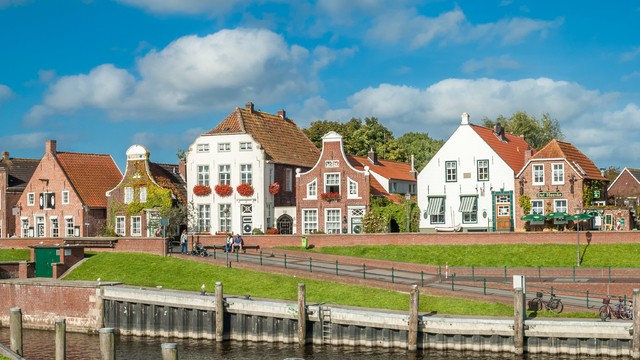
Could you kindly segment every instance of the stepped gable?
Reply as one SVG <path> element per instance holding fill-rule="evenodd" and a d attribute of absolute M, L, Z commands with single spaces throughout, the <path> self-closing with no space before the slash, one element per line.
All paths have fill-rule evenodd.
<path fill-rule="evenodd" d="M 530 158 L 539 160 L 544 159 L 565 159 L 571 166 L 575 168 L 577 174 L 581 175 L 584 178 L 596 180 L 607 180 L 593 162 L 585 155 L 573 145 L 570 143 L 553 139 L 543 148 Z"/>
<path fill-rule="evenodd" d="M 165 164 L 149 162 L 149 170 L 153 178 L 158 185 L 164 188 L 169 189 L 178 201 L 182 203 L 188 203 L 187 196 L 186 182 L 179 173 L 178 164 Z"/>
<path fill-rule="evenodd" d="M 86 206 L 107 208 L 106 192 L 118 185 L 122 178 L 120 171 L 110 155 L 66 152 L 57 152 L 57 159 L 62 169 Z"/>
<path fill-rule="evenodd" d="M 487 143 L 514 172 L 517 173 L 522 169 L 525 163 L 525 151 L 530 148 L 529 144 L 522 137 L 504 132 L 501 136 L 496 135 L 493 129 L 487 128 L 479 125 L 469 124 L 474 131 Z"/>

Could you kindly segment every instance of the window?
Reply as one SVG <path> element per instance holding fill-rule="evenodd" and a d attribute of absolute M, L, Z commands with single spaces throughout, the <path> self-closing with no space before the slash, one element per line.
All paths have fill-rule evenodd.
<path fill-rule="evenodd" d="M 461 196 L 460 201 L 460 206 L 459 210 L 462 214 L 462 219 L 463 223 L 477 223 L 477 196 Z"/>
<path fill-rule="evenodd" d="M 117 216 L 115 220 L 115 228 L 114 230 L 116 234 L 120 236 L 124 236 L 126 235 L 125 230 L 125 225 L 126 227 L 125 221 L 125 217 L 123 216 Z"/>
<path fill-rule="evenodd" d="M 348 188 L 349 186 L 348 193 L 348 197 L 351 198 L 357 198 L 358 194 L 358 184 L 356 181 L 349 179 L 348 180 Z"/>
<path fill-rule="evenodd" d="M 147 189 L 146 187 L 142 187 L 139 189 L 140 193 L 140 201 L 141 203 L 145 203 L 147 200 Z"/>
<path fill-rule="evenodd" d="M 240 167 L 240 171 L 241 183 L 246 183 L 251 185 L 252 183 L 252 165 L 250 164 L 241 164 Z"/>
<path fill-rule="evenodd" d="M 62 191 L 62 204 L 69 204 L 69 191 Z"/>
<path fill-rule="evenodd" d="M 488 181 L 489 179 L 489 161 L 487 160 L 478 160 L 477 163 L 477 177 L 478 181 Z"/>
<path fill-rule="evenodd" d="M 293 171 L 290 167 L 285 170 L 286 174 L 285 191 L 291 192 L 293 189 L 293 184 L 292 186 L 293 180 Z"/>
<path fill-rule="evenodd" d="M 556 184 L 561 185 L 559 184 L 564 184 L 564 164 L 562 163 L 555 163 L 557 164 L 552 164 L 552 184 Z"/>
<path fill-rule="evenodd" d="M 131 236 L 141 236 L 142 232 L 141 225 L 141 217 L 139 216 L 135 216 L 131 217 Z"/>
<path fill-rule="evenodd" d="M 198 165 L 197 168 L 197 184 L 200 185 L 209 185 L 209 166 L 207 165 Z"/>
<path fill-rule="evenodd" d="M 29 236 L 29 219 L 27 218 L 22 218 L 21 221 L 21 237 L 23 237 L 25 238 Z"/>
<path fill-rule="evenodd" d="M 219 204 L 219 231 L 226 232 L 231 232 L 231 205 L 229 204 Z"/>
<path fill-rule="evenodd" d="M 543 185 L 544 183 L 544 165 L 542 164 L 536 164 L 532 165 L 532 171 L 533 185 Z"/>
<path fill-rule="evenodd" d="M 208 204 L 200 204 L 202 205 L 198 205 L 198 232 L 209 232 L 210 230 L 210 205 Z"/>
<path fill-rule="evenodd" d="M 307 184 L 307 198 L 317 198 L 317 179 L 314 179 L 313 181 Z"/>
<path fill-rule="evenodd" d="M 219 165 L 219 171 L 218 176 L 219 180 L 219 184 L 223 184 L 230 185 L 231 183 L 231 172 L 230 165 Z"/>
<path fill-rule="evenodd" d="M 127 204 L 131 203 L 133 201 L 134 193 L 134 189 L 131 187 L 125 187 L 124 190 L 124 203 Z"/>
<path fill-rule="evenodd" d="M 243 151 L 247 151 L 252 150 L 252 143 L 250 142 L 240 142 L 240 150 Z"/>
<path fill-rule="evenodd" d="M 431 224 L 444 224 L 445 220 L 445 197 L 428 197 L 427 214 L 429 215 Z"/>
<path fill-rule="evenodd" d="M 554 201 L 554 211 L 557 212 L 567 212 L 567 200 L 563 199 L 557 199 L 555 200 Z"/>
<path fill-rule="evenodd" d="M 209 144 L 207 143 L 203 144 L 197 144 L 197 153 L 208 153 L 209 151 Z"/>
<path fill-rule="evenodd" d="M 341 209 L 326 209 L 325 224 L 325 232 L 328 234 L 339 234 L 341 227 Z"/>
<path fill-rule="evenodd" d="M 66 237 L 73 237 L 74 235 L 74 221 L 73 217 L 65 217 L 65 233 Z"/>
<path fill-rule="evenodd" d="M 446 182 L 456 182 L 457 180 L 457 163 L 454 161 L 447 161 L 445 162 L 446 176 Z"/>
<path fill-rule="evenodd" d="M 303 233 L 308 234 L 317 232 L 318 228 L 318 218 L 317 209 L 308 209 L 303 211 Z"/>
<path fill-rule="evenodd" d="M 231 148 L 230 143 L 219 143 L 218 146 L 218 151 L 221 152 L 227 152 L 231 150 Z"/>
<path fill-rule="evenodd" d="M 51 237 L 59 237 L 59 222 L 57 217 L 51 217 L 50 219 Z"/>
<path fill-rule="evenodd" d="M 544 214 L 543 200 L 532 200 L 531 203 L 531 214 Z"/>
<path fill-rule="evenodd" d="M 35 204 L 35 193 L 28 193 L 27 196 L 27 206 L 34 206 Z"/>
<path fill-rule="evenodd" d="M 329 193 L 333 192 L 336 193 L 340 193 L 340 174 L 338 173 L 325 173 L 325 193 Z"/>

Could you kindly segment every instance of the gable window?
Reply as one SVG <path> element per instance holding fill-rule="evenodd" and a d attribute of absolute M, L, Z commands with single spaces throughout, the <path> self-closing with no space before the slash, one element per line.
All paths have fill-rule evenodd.
<path fill-rule="evenodd" d="M 65 217 L 65 236 L 68 237 L 73 237 L 74 235 L 74 221 L 73 217 Z"/>
<path fill-rule="evenodd" d="M 218 174 L 219 184 L 223 184 L 230 185 L 231 181 L 231 169 L 230 165 L 226 164 L 228 165 L 219 165 L 219 170 Z"/>
<path fill-rule="evenodd" d="M 340 174 L 338 173 L 325 173 L 325 193 L 340 193 Z"/>
<path fill-rule="evenodd" d="M 200 185 L 210 185 L 209 180 L 209 166 L 207 165 L 198 165 L 197 168 L 197 184 Z"/>
<path fill-rule="evenodd" d="M 51 217 L 50 220 L 51 237 L 59 237 L 59 222 L 57 217 Z"/>
<path fill-rule="evenodd" d="M 489 161 L 487 160 L 478 160 L 477 163 L 477 177 L 478 181 L 488 181 L 489 179 Z"/>
<path fill-rule="evenodd" d="M 200 153 L 208 153 L 209 151 L 209 144 L 207 143 L 203 143 L 205 144 L 197 144 L 197 152 Z"/>
<path fill-rule="evenodd" d="M 219 231 L 224 232 L 231 232 L 231 205 L 229 204 L 219 204 Z"/>
<path fill-rule="evenodd" d="M 461 196 L 460 202 L 460 206 L 459 210 L 462 214 L 462 219 L 463 223 L 477 223 L 477 196 Z"/>
<path fill-rule="evenodd" d="M 293 172 L 291 168 L 288 168 L 285 170 L 286 174 L 285 191 L 287 191 L 289 192 L 293 190 L 293 185 L 292 187 L 293 179 Z"/>
<path fill-rule="evenodd" d="M 355 181 L 351 179 L 348 179 L 348 198 L 357 198 L 358 194 L 358 183 Z"/>
<path fill-rule="evenodd" d="M 231 151 L 231 147 L 230 143 L 219 143 L 218 146 L 218 151 L 221 152 L 226 152 Z"/>
<path fill-rule="evenodd" d="M 454 161 L 447 161 L 445 162 L 446 176 L 446 182 L 456 182 L 457 180 L 457 163 Z"/>
<path fill-rule="evenodd" d="M 308 234 L 317 232 L 318 228 L 318 209 L 303 209 L 303 233 Z"/>
<path fill-rule="evenodd" d="M 131 236 L 141 236 L 142 234 L 141 224 L 142 224 L 140 216 L 135 216 L 131 217 Z"/>
<path fill-rule="evenodd" d="M 533 185 L 544 185 L 544 165 L 542 164 L 533 164 L 532 167 L 532 173 Z"/>
<path fill-rule="evenodd" d="M 328 234 L 339 234 L 341 226 L 341 209 L 326 209 L 325 220 L 325 232 Z"/>
<path fill-rule="evenodd" d="M 34 206 L 35 204 L 35 193 L 28 193 L 27 196 L 27 206 Z"/>
<path fill-rule="evenodd" d="M 124 190 L 124 203 L 127 204 L 133 202 L 134 193 L 134 189 L 131 187 L 125 187 Z"/>
<path fill-rule="evenodd" d="M 552 184 L 556 184 L 561 185 L 559 184 L 564 184 L 564 164 L 562 163 L 554 163 L 556 164 L 552 164 Z"/>
<path fill-rule="evenodd" d="M 200 204 L 202 205 L 198 205 L 198 232 L 209 232 L 210 230 L 210 205 L 208 204 Z"/>
<path fill-rule="evenodd" d="M 317 198 L 317 179 L 314 179 L 313 181 L 307 184 L 307 198 Z"/>
<path fill-rule="evenodd" d="M 554 211 L 557 212 L 567 212 L 568 208 L 567 207 L 567 200 L 565 199 L 557 199 L 555 200 L 554 201 Z"/>
<path fill-rule="evenodd" d="M 69 204 L 69 191 L 67 190 L 63 191 L 62 190 L 61 196 L 62 194 L 62 204 Z"/>
<path fill-rule="evenodd" d="M 427 214 L 429 217 L 431 224 L 444 224 L 445 220 L 445 197 L 428 197 Z"/>
<path fill-rule="evenodd" d="M 240 167 L 240 173 L 241 183 L 246 183 L 251 185 L 252 183 L 252 165 L 250 164 L 241 164 Z"/>
<path fill-rule="evenodd" d="M 121 236 L 125 236 L 125 217 L 123 216 L 117 216 L 115 220 L 115 228 L 114 230 L 117 235 Z"/>
<path fill-rule="evenodd" d="M 147 188 L 145 187 L 141 187 L 140 189 L 139 187 L 140 195 L 140 201 L 141 203 L 145 203 L 147 200 Z"/>
<path fill-rule="evenodd" d="M 250 142 L 240 142 L 240 149 L 241 151 L 245 151 L 252 150 L 252 143 Z"/>
<path fill-rule="evenodd" d="M 531 200 L 531 209 L 530 213 L 533 214 L 544 214 L 543 201 L 541 200 Z"/>

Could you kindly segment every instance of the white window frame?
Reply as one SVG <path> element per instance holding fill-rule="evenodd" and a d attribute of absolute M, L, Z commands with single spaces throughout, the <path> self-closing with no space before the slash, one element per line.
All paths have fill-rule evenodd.
<path fill-rule="evenodd" d="M 563 185 L 565 182 L 564 177 L 565 179 L 564 163 L 552 163 L 552 185 Z"/>
<path fill-rule="evenodd" d="M 479 159 L 481 160 L 477 160 L 477 180 L 480 181 L 489 181 L 489 160 L 487 159 Z"/>
<path fill-rule="evenodd" d="M 246 184 L 252 185 L 252 164 L 240 164 L 240 183 L 248 183 Z"/>
<path fill-rule="evenodd" d="M 133 187 L 125 187 L 124 190 L 124 202 L 125 204 L 129 204 L 133 202 L 134 195 L 134 191 Z"/>
<path fill-rule="evenodd" d="M 532 164 L 532 185 L 544 185 L 545 181 L 544 170 L 544 164 Z"/>
<path fill-rule="evenodd" d="M 240 142 L 239 147 L 240 147 L 240 151 L 250 151 L 253 149 L 252 144 L 252 142 Z"/>
<path fill-rule="evenodd" d="M 146 203 L 147 199 L 147 188 L 145 187 L 140 187 L 139 190 L 140 194 L 139 195 L 140 203 Z"/>
<path fill-rule="evenodd" d="M 141 216 L 133 216 L 131 217 L 130 218 L 130 232 L 131 236 L 135 236 L 138 237 L 142 236 L 142 220 Z"/>
<path fill-rule="evenodd" d="M 356 199 L 359 198 L 358 195 L 358 184 L 356 181 L 349 178 L 346 179 L 348 179 L 347 184 L 348 182 L 348 198 L 352 199 Z"/>
<path fill-rule="evenodd" d="M 35 194 L 34 192 L 31 192 L 27 193 L 27 206 L 35 206 Z"/>
<path fill-rule="evenodd" d="M 342 216 L 340 208 L 329 208 L 325 210 L 325 217 L 324 232 L 327 234 L 340 234 L 341 232 Z"/>
<path fill-rule="evenodd" d="M 211 232 L 211 206 L 208 204 L 198 204 L 198 232 Z"/>
<path fill-rule="evenodd" d="M 209 178 L 210 180 L 209 171 L 209 165 L 197 165 L 197 184 L 200 185 L 204 185 L 208 186 L 210 185 Z"/>
<path fill-rule="evenodd" d="M 531 200 L 531 207 L 530 214 L 539 214 L 544 215 L 544 202 L 543 200 L 539 200 L 535 199 L 537 200 Z"/>
<path fill-rule="evenodd" d="M 50 226 L 50 236 L 53 237 L 59 237 L 60 233 L 59 235 L 60 226 L 57 216 L 52 216 L 49 218 Z"/>
<path fill-rule="evenodd" d="M 227 164 L 220 164 L 218 168 L 218 179 L 219 184 L 223 184 L 230 185 L 231 183 L 231 165 Z"/>
<path fill-rule="evenodd" d="M 457 161 L 445 161 L 445 182 L 457 182 Z"/>
<path fill-rule="evenodd" d="M 117 235 L 122 236 L 126 236 L 126 217 L 124 216 L 116 216 L 115 221 L 114 231 Z"/>
<path fill-rule="evenodd" d="M 338 189 L 337 193 L 341 194 L 340 189 L 340 184 L 341 180 L 340 177 L 340 173 L 325 173 L 324 176 L 324 192 L 327 193 L 331 192 L 329 188 L 332 186 L 336 186 L 339 188 Z"/>
<path fill-rule="evenodd" d="M 231 232 L 232 230 L 231 204 L 219 204 L 219 231 L 224 232 Z"/>
<path fill-rule="evenodd" d="M 61 194 L 61 202 L 64 206 L 65 205 L 69 204 L 70 200 L 69 196 L 70 194 L 71 193 L 67 190 L 63 190 Z"/>
<path fill-rule="evenodd" d="M 231 150 L 231 144 L 229 143 L 219 143 L 218 146 L 218 152 L 230 152 Z"/>
<path fill-rule="evenodd" d="M 75 235 L 75 225 L 74 218 L 71 216 L 65 216 L 64 221 L 65 219 L 65 236 L 68 237 L 74 237 Z"/>
<path fill-rule="evenodd" d="M 567 199 L 554 199 L 554 212 L 568 212 L 568 203 Z"/>
<path fill-rule="evenodd" d="M 302 215 L 303 219 L 302 228 L 302 233 L 307 234 L 314 233 L 318 231 L 318 209 L 302 209 Z"/>
<path fill-rule="evenodd" d="M 307 193 L 306 198 L 309 199 L 317 199 L 318 194 L 317 187 L 317 178 L 307 184 Z"/>
<path fill-rule="evenodd" d="M 197 152 L 198 153 L 209 153 L 209 144 L 207 143 L 196 144 Z"/>

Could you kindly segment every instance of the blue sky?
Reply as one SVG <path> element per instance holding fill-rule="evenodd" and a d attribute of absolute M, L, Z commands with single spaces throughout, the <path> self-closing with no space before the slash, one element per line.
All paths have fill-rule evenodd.
<path fill-rule="evenodd" d="M 460 113 L 469 112 L 472 122 L 520 111 L 539 117 L 546 112 L 559 121 L 566 138 L 601 166 L 639 167 L 640 141 L 640 3 L 633 1 L 513 1 L 318 0 L 314 1 L 176 0 L 0 0 L 0 122 L 0 149 L 16 157 L 41 157 L 46 139 L 57 139 L 59 151 L 109 153 L 123 169 L 126 148 L 137 143 L 149 148 L 152 161 L 175 163 L 177 148 L 187 148 L 199 134 L 210 129 L 235 108 L 251 100 L 259 110 L 275 113 L 283 107 L 301 128 L 318 119 L 344 121 L 354 117 L 375 116 L 398 137 L 409 131 L 425 132 L 435 139 L 447 139 L 460 123 Z"/>

